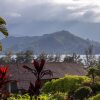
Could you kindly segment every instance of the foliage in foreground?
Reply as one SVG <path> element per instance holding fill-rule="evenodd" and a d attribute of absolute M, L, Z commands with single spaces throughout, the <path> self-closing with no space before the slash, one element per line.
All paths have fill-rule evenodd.
<path fill-rule="evenodd" d="M 20 96 L 22 95 L 15 94 L 13 95 L 9 98 L 7 99 L 10 100 L 30 100 L 30 96 L 27 94 Z"/>
<path fill-rule="evenodd" d="M 6 66 L 0 66 L 0 99 L 1 100 L 1 98 L 5 98 L 10 95 L 9 94 L 6 90 L 5 92 L 5 85 L 10 82 L 11 82 L 9 79 L 8 71 L 8 67 Z"/>
<path fill-rule="evenodd" d="M 100 100 L 100 93 L 98 94 L 97 95 L 90 98 L 89 100 Z"/>
<path fill-rule="evenodd" d="M 93 94 L 95 94 L 100 93 L 100 82 L 96 82 L 98 83 L 95 83 L 91 85 L 90 86 L 93 92 Z"/>
<path fill-rule="evenodd" d="M 57 93 L 53 94 L 42 94 L 36 98 L 40 98 L 40 100 L 63 100 L 67 98 L 67 94 L 63 93 Z M 15 94 L 13 95 L 9 98 L 7 99 L 10 100 L 30 100 L 30 96 L 27 94 L 20 96 L 22 95 Z M 35 97 L 33 95 L 32 100 L 35 100 Z"/>
<path fill-rule="evenodd" d="M 78 88 L 75 92 L 75 98 L 80 100 L 84 100 L 85 98 L 89 97 L 92 92 L 92 89 L 89 87 L 86 86 Z"/>
<path fill-rule="evenodd" d="M 45 60 L 43 59 L 39 60 L 41 61 L 37 60 L 34 60 L 33 65 L 34 65 L 33 68 L 31 68 L 25 65 L 22 67 L 24 68 L 31 72 L 32 73 L 33 73 L 36 78 L 36 80 L 34 84 L 33 85 L 30 81 L 30 85 L 28 91 L 29 95 L 32 96 L 34 95 L 37 96 L 40 94 L 40 90 L 42 85 L 42 78 L 46 75 L 50 75 L 51 77 L 52 73 L 51 70 L 44 69 Z"/>
<path fill-rule="evenodd" d="M 73 75 L 75 76 L 69 75 L 67 75 L 63 78 L 53 80 L 50 82 L 45 83 L 45 84 L 42 89 L 42 92 L 46 93 L 50 93 L 63 92 L 67 92 L 73 89 L 74 90 L 75 90 L 79 87 L 80 87 L 82 83 L 87 82 L 91 81 L 89 80 L 91 79 L 85 76 L 79 76 Z"/>

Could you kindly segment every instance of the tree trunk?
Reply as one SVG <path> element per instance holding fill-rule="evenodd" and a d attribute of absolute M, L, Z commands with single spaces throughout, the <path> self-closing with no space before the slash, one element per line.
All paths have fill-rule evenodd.
<path fill-rule="evenodd" d="M 30 100 L 32 100 L 32 96 L 30 96 Z"/>
<path fill-rule="evenodd" d="M 92 75 L 92 79 L 93 85 L 95 82 L 95 77 L 93 73 Z"/>

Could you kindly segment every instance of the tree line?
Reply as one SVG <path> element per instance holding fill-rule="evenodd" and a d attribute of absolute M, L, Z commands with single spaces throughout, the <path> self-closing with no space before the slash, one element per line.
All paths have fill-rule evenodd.
<path fill-rule="evenodd" d="M 0 64 L 7 64 L 22 63 L 31 63 L 33 59 L 45 59 L 47 63 L 48 62 L 57 62 L 72 63 L 83 64 L 84 61 L 84 64 L 86 67 L 95 66 L 95 65 L 100 63 L 100 57 L 97 58 L 93 53 L 93 49 L 92 45 L 88 47 L 85 51 L 84 59 L 80 57 L 82 56 L 81 55 L 74 53 L 70 55 L 65 54 L 63 58 L 62 55 L 58 54 L 48 54 L 44 52 L 41 53 L 36 55 L 32 50 L 28 50 L 19 52 L 15 54 L 13 54 L 13 53 L 10 49 L 6 54 L 5 52 L 5 56 L 0 58 Z M 15 55 L 15 57 L 12 56 Z"/>

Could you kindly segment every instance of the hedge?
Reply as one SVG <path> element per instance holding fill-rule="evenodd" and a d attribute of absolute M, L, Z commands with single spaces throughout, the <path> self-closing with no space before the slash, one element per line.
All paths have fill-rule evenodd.
<path fill-rule="evenodd" d="M 42 92 L 47 93 L 63 92 L 67 92 L 71 90 L 75 90 L 80 87 L 82 83 L 87 82 L 89 82 L 91 79 L 85 76 L 70 75 L 66 75 L 65 77 L 58 79 L 56 79 L 46 83 L 45 84 L 42 89 Z"/>

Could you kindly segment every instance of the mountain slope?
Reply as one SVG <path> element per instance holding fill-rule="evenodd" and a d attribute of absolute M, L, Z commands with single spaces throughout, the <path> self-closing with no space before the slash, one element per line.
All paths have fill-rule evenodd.
<path fill-rule="evenodd" d="M 9 37 L 6 39 L 2 39 L 2 42 L 4 46 L 4 49 L 5 53 L 8 49 L 12 49 L 15 52 L 17 52 L 25 50 L 32 50 L 36 52 L 34 53 L 39 53 L 43 51 L 47 53 L 69 53 L 67 54 L 75 52 L 81 54 L 83 54 L 86 48 L 91 44 L 90 41 L 86 40 L 83 39 L 74 35 L 67 31 L 59 31 L 51 34 L 46 34 L 42 36 L 25 37 Z M 96 53 L 100 53 L 100 43 L 94 42 L 92 42 L 94 46 L 95 52 Z"/>

